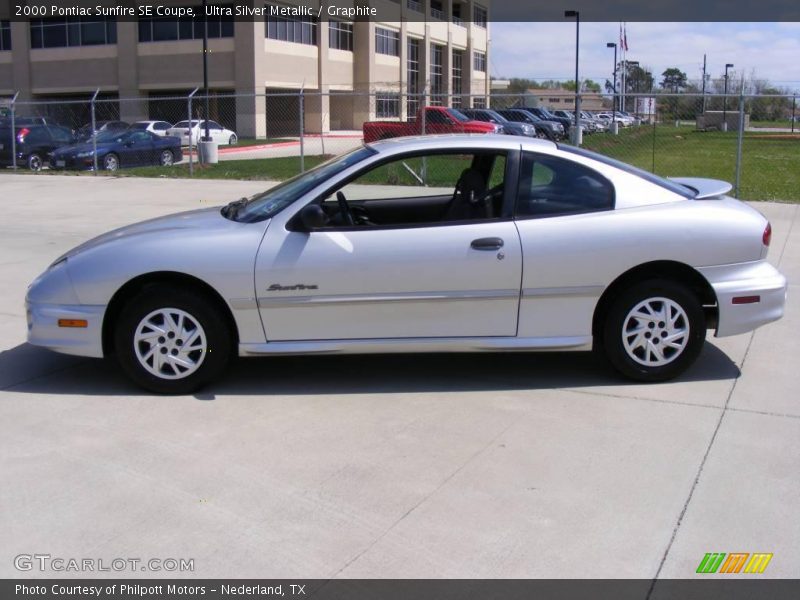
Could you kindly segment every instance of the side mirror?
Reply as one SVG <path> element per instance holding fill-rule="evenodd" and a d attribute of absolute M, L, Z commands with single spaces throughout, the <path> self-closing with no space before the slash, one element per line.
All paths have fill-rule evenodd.
<path fill-rule="evenodd" d="M 310 231 L 324 227 L 327 223 L 327 218 L 321 206 L 318 204 L 313 203 L 305 206 L 300 213 L 300 220 L 305 230 Z"/>

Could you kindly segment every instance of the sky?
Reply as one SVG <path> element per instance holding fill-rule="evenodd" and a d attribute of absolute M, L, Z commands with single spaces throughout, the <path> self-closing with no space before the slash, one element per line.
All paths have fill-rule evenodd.
<path fill-rule="evenodd" d="M 726 63 L 733 63 L 737 79 L 742 73 L 749 77 L 753 69 L 760 79 L 767 79 L 774 85 L 800 92 L 800 23 L 656 23 L 636 22 L 627 24 L 628 59 L 639 61 L 640 65 L 652 69 L 658 82 L 662 72 L 669 67 L 676 67 L 685 72 L 690 80 L 701 81 L 703 54 L 707 54 L 708 72 L 715 79 L 722 75 Z M 558 79 L 574 79 L 575 65 L 575 22 L 556 23 L 514 23 L 492 22 L 491 27 L 490 74 L 497 78 L 523 77 L 537 80 Z M 593 80 L 601 84 L 612 77 L 613 49 L 606 48 L 606 42 L 619 42 L 619 23 L 584 23 L 580 26 L 580 78 Z"/>

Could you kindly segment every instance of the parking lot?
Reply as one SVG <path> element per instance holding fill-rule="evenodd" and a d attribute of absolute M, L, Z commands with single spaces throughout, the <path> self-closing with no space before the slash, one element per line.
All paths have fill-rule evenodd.
<path fill-rule="evenodd" d="M 540 577 L 611 578 L 690 578 L 707 552 L 763 552 L 775 554 L 762 577 L 800 577 L 800 417 L 798 356 L 800 352 L 800 204 L 758 203 L 775 231 L 769 257 L 790 280 L 785 319 L 743 336 L 709 340 L 698 363 L 677 381 L 656 385 L 625 383 L 586 353 L 284 357 L 240 360 L 222 381 L 190 397 L 157 397 L 139 391 L 109 362 L 57 355 L 25 345 L 25 287 L 61 253 L 90 237 L 123 224 L 176 211 L 218 204 L 264 189 L 264 182 L 13 175 L 1 174 L 0 274 L 4 291 L 0 299 L 0 577 L 83 575 L 16 571 L 13 558 L 20 553 L 110 560 L 120 557 L 194 559 L 195 572 L 166 574 L 200 577 L 519 578 Z M 164 575 L 132 572 L 129 577 Z"/>

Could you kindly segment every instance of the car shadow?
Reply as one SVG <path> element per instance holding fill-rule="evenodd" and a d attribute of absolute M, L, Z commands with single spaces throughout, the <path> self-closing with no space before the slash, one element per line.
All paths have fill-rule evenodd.
<path fill-rule="evenodd" d="M 198 400 L 212 400 L 218 395 L 303 395 L 528 390 L 637 385 L 618 375 L 603 361 L 589 352 L 497 352 L 487 353 L 349 355 L 257 357 L 237 360 L 221 379 L 194 395 Z M 145 393 L 130 382 L 112 360 L 78 358 L 61 355 L 25 344 L 0 353 L 0 390 L 17 393 L 41 394 L 120 395 L 141 395 Z M 735 363 L 717 347 L 707 342 L 697 362 L 676 381 L 688 382 L 736 379 L 741 374 Z"/>

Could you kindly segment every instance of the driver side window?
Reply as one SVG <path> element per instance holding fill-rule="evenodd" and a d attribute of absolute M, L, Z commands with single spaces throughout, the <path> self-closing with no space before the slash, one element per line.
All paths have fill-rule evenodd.
<path fill-rule="evenodd" d="M 403 155 L 361 172 L 353 179 L 326 194 L 320 203 L 325 217 L 325 228 L 348 227 L 375 227 L 418 226 L 493 220 L 502 218 L 506 171 L 506 157 L 503 151 L 468 152 Z"/>

